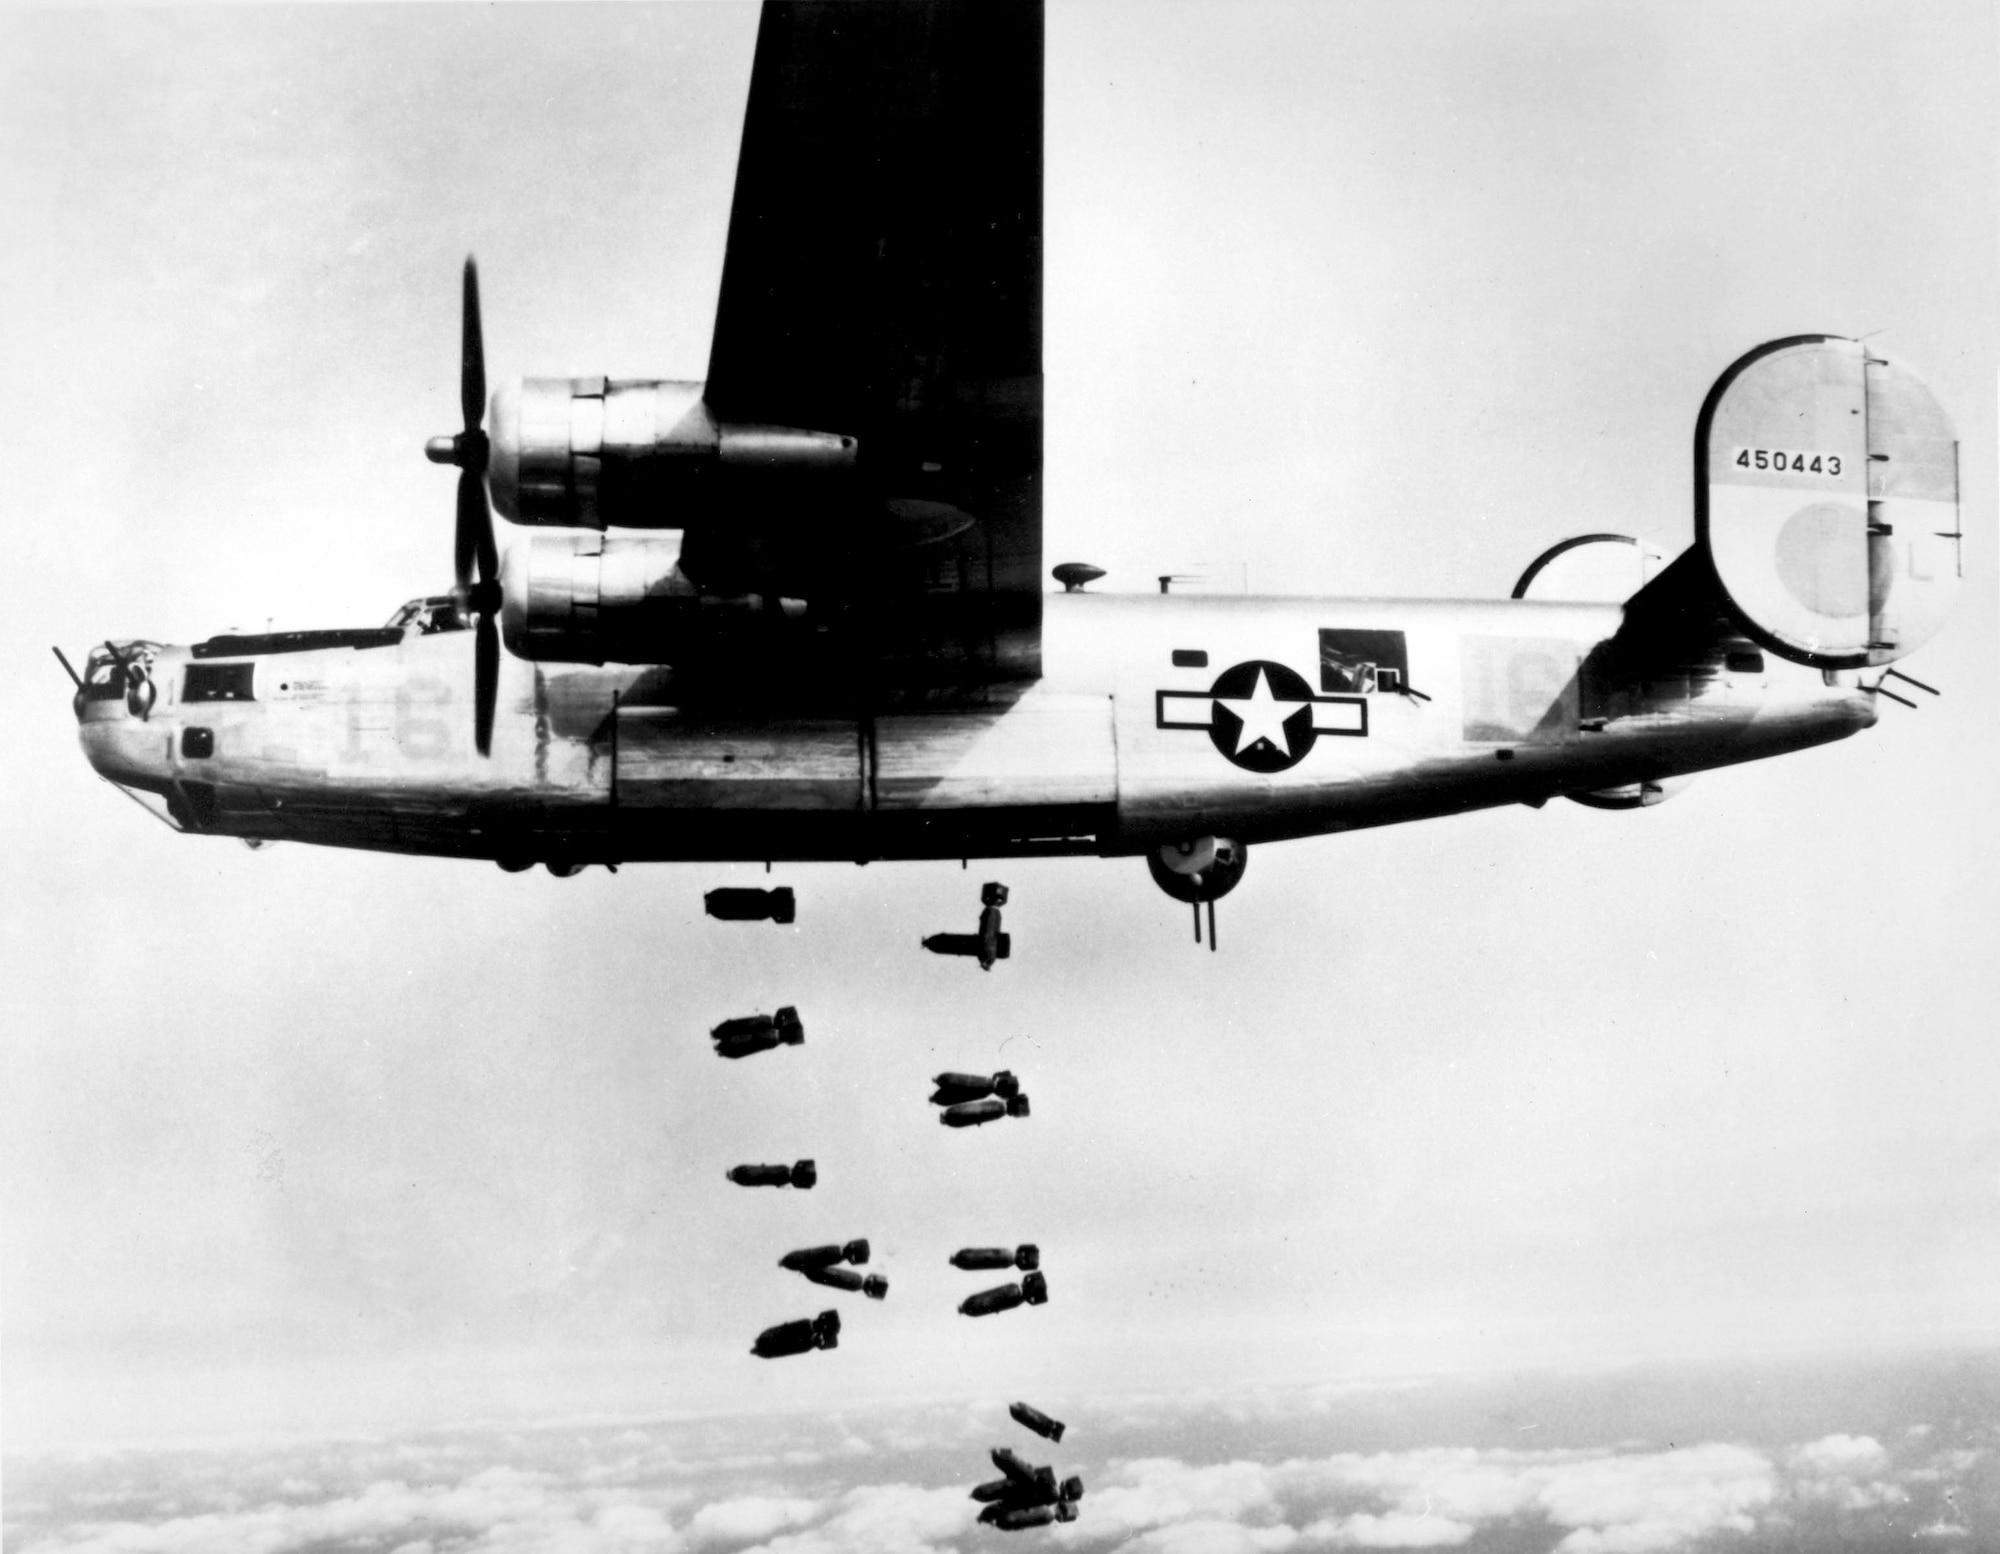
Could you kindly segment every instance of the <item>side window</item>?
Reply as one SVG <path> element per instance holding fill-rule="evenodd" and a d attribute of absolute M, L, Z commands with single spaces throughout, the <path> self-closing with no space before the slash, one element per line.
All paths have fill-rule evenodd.
<path fill-rule="evenodd" d="M 253 698 L 254 662 L 217 664 L 192 663 L 186 669 L 182 698 L 185 703 L 249 701 Z"/>
<path fill-rule="evenodd" d="M 1365 629 L 1322 629 L 1319 633 L 1321 691 L 1334 694 L 1400 693 L 1408 684 L 1406 635 L 1400 631 Z"/>

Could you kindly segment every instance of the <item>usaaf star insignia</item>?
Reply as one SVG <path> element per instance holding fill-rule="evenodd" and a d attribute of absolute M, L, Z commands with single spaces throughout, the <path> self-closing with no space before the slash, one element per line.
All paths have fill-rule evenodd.
<path fill-rule="evenodd" d="M 1223 670 L 1207 693 L 1158 691 L 1156 725 L 1162 729 L 1205 728 L 1218 752 L 1242 769 L 1267 774 L 1287 770 L 1303 760 L 1321 734 L 1367 735 L 1366 698 L 1318 696 L 1298 673 L 1277 662 L 1254 659 Z"/>

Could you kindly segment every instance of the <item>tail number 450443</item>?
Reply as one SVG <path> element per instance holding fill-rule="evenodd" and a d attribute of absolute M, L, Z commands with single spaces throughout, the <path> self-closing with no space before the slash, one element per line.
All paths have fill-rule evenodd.
<path fill-rule="evenodd" d="M 1753 448 L 1736 448 L 1731 463 L 1736 467 L 1755 470 L 1820 475 L 1836 478 L 1842 474 L 1843 458 L 1839 454 Z"/>

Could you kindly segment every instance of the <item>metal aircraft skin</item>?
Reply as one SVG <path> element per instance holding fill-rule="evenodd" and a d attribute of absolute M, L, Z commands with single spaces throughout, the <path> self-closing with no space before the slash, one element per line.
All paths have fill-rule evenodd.
<path fill-rule="evenodd" d="M 430 448 L 459 469 L 457 594 L 405 605 L 386 628 L 100 645 L 89 654 L 75 698 L 85 754 L 96 771 L 199 834 L 576 868 L 650 860 L 872 860 L 1074 854 L 1141 856 L 1178 900 L 1214 900 L 1241 877 L 1245 846 L 1564 796 L 1614 808 L 1654 803 L 1687 774 L 1839 740 L 1873 724 L 1882 674 L 1942 625 L 1960 572 L 1956 442 L 1941 408 L 1917 379 L 1851 340 L 1805 335 L 1756 348 L 1725 371 L 1695 421 L 1696 545 L 1621 604 L 1539 597 L 1562 568 L 1546 552 L 1504 602 L 1044 592 L 1041 548 L 1041 9 L 1033 5 L 831 3 L 767 4 L 761 24 L 709 374 L 704 383 L 529 380 L 486 397 L 475 278 L 467 268 L 461 433 Z M 487 501 L 523 528 L 501 565 Z"/>

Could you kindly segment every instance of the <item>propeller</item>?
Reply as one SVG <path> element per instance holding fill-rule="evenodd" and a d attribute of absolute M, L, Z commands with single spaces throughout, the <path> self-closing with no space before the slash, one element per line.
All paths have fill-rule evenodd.
<path fill-rule="evenodd" d="M 459 467 L 454 544 L 455 594 L 460 611 L 475 618 L 475 742 L 481 756 L 489 755 L 498 681 L 500 646 L 497 621 L 501 600 L 497 547 L 484 485 L 490 445 L 481 425 L 486 393 L 476 262 L 469 255 L 464 265 L 460 399 L 463 430 L 456 435 L 430 438 L 425 453 L 433 462 Z"/>

